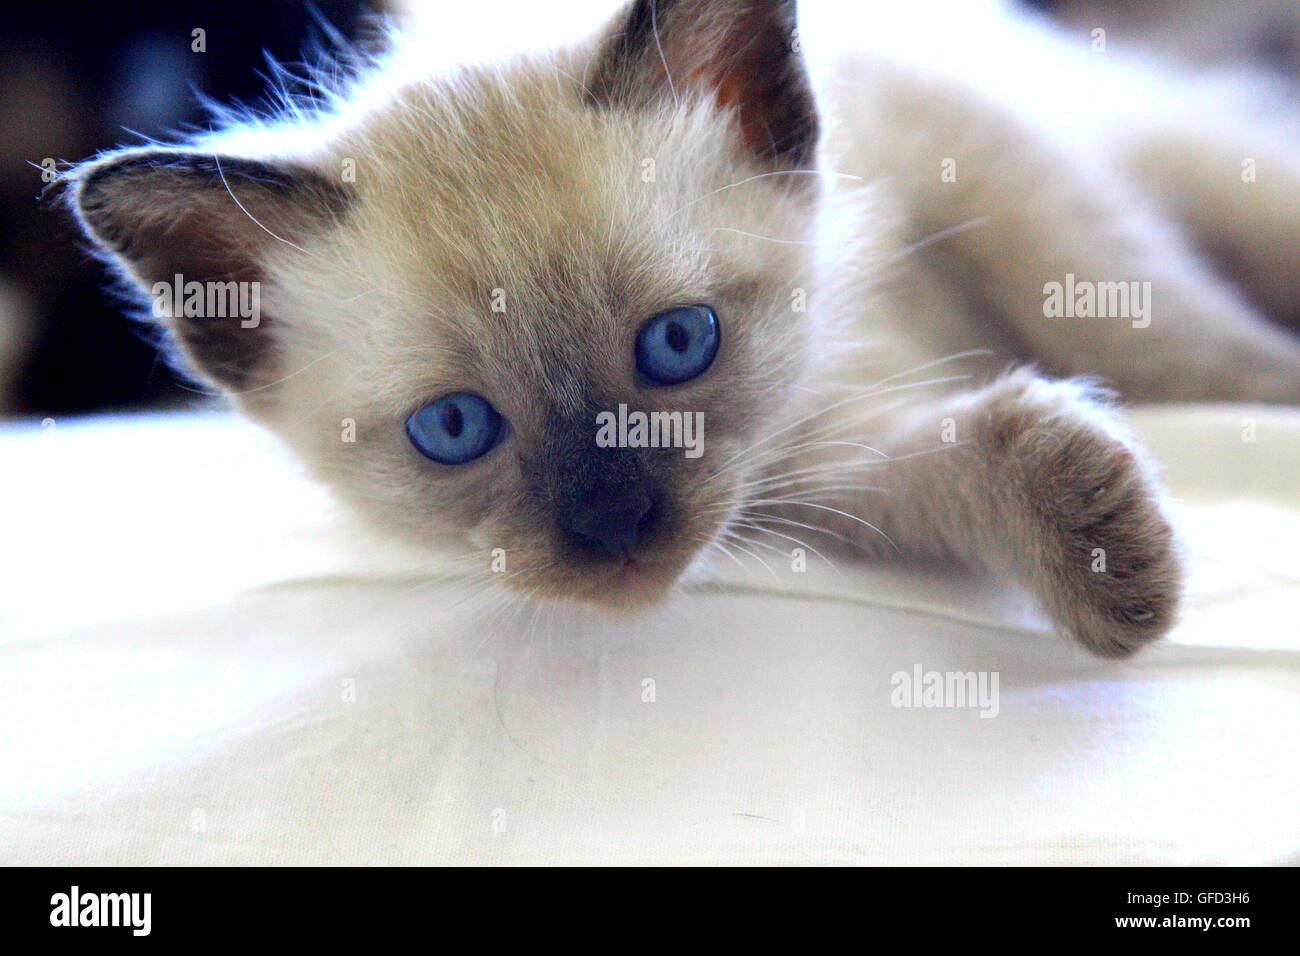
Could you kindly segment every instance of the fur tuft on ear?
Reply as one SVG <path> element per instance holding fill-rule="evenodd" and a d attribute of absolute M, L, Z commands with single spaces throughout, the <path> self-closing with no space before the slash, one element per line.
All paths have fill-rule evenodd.
<path fill-rule="evenodd" d="M 797 49 L 795 0 L 634 0 L 603 43 L 587 85 L 595 105 L 634 108 L 704 90 L 720 107 L 736 109 L 744 145 L 759 161 L 784 169 L 810 164 L 818 137 L 817 115 L 802 56 Z"/>
<path fill-rule="evenodd" d="M 127 150 L 77 167 L 69 175 L 72 204 L 85 231 L 153 299 L 155 315 L 166 320 L 193 369 L 214 383 L 235 390 L 254 387 L 272 370 L 273 331 L 260 312 L 260 291 L 267 253 L 277 242 L 295 243 L 336 219 L 346 206 L 346 192 L 312 171 L 258 161 L 163 149 Z M 258 315 L 248 315 L 250 302 L 258 307 Z"/>

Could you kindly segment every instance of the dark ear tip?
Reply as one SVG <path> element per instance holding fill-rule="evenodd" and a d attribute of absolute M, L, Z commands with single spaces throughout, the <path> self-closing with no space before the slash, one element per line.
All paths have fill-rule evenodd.
<path fill-rule="evenodd" d="M 121 152 L 88 160 L 73 167 L 64 177 L 74 186 L 74 194 L 78 197 L 84 197 L 94 193 L 110 180 L 133 170 L 141 168 L 154 168 L 167 162 L 167 154 L 161 151 L 151 151 L 146 153 Z"/>
<path fill-rule="evenodd" d="M 143 172 L 150 174 L 169 173 L 180 177 L 191 176 L 208 178 L 209 183 L 231 178 L 279 190 L 299 189 L 304 183 L 306 173 L 261 161 L 180 150 L 151 149 L 144 151 L 129 151 L 90 161 L 73 169 L 71 176 L 78 182 L 77 195 L 83 196 L 100 188 L 109 181 L 118 177 Z"/>
<path fill-rule="evenodd" d="M 56 182 L 62 185 L 60 197 L 68 203 L 88 234 L 94 239 L 111 248 L 119 248 L 121 235 L 112 225 L 112 218 L 107 212 L 109 197 L 107 189 L 113 181 L 149 157 L 156 157 L 156 153 L 138 155 L 119 153 L 86 161 L 71 168 Z"/>
<path fill-rule="evenodd" d="M 177 148 L 134 148 L 113 153 L 75 165 L 55 182 L 89 233 L 112 246 L 117 239 L 112 210 L 115 196 L 126 206 L 134 195 L 137 201 L 152 193 L 160 196 L 168 190 L 229 190 L 233 184 L 256 187 L 259 192 L 295 200 L 309 200 L 310 205 L 342 209 L 350 197 L 339 187 L 310 169 Z"/>
<path fill-rule="evenodd" d="M 678 102 L 675 79 L 704 85 L 721 107 L 736 111 L 744 144 L 762 163 L 784 167 L 804 166 L 815 154 L 819 131 L 813 94 L 802 56 L 792 38 L 798 22 L 796 0 L 634 0 L 600 39 L 584 88 L 586 103 L 596 108 L 638 108 L 667 101 L 670 92 L 673 106 Z"/>
<path fill-rule="evenodd" d="M 106 189 L 113 181 L 134 170 L 155 167 L 167 161 L 167 154 L 159 149 L 146 152 L 121 152 L 88 160 L 72 167 L 50 185 L 59 187 L 59 200 L 68 202 L 77 216 L 89 230 L 103 240 L 112 241 L 106 215 L 102 215 L 108 200 Z"/>

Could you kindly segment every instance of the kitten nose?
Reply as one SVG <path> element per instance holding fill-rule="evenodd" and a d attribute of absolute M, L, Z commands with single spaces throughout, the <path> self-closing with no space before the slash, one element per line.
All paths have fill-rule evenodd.
<path fill-rule="evenodd" d="M 624 555 L 646 538 L 653 530 L 659 511 L 657 500 L 646 490 L 638 488 L 625 491 L 598 493 L 584 499 L 562 515 L 559 522 L 562 530 L 573 544 L 586 551 L 603 550 L 612 555 Z"/>

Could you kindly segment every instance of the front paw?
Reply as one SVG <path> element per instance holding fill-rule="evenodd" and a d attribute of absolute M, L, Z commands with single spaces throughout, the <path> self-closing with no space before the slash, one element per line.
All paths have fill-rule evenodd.
<path fill-rule="evenodd" d="M 1159 487 L 1099 394 L 1077 383 L 1022 378 L 1006 382 L 1010 394 L 991 409 L 986 434 L 1013 497 L 1007 520 L 1018 550 L 1016 563 L 1057 625 L 1095 654 L 1110 657 L 1126 657 L 1168 631 L 1176 619 L 1182 591 L 1183 570 L 1175 534 L 1159 503 Z"/>

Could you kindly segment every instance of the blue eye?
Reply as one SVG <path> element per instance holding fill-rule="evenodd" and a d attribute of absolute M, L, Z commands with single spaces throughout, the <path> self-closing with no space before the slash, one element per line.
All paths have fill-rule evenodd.
<path fill-rule="evenodd" d="M 720 339 L 720 326 L 713 308 L 703 305 L 673 308 L 648 320 L 638 334 L 635 348 L 636 366 L 641 373 L 653 382 L 664 385 L 675 385 L 697 377 L 710 366 L 718 350 Z"/>
<path fill-rule="evenodd" d="M 462 464 L 482 456 L 496 444 L 500 436 L 503 419 L 487 400 L 474 393 L 460 392 L 446 395 L 422 407 L 408 417 L 406 427 L 411 442 L 424 456 L 444 464 Z"/>

